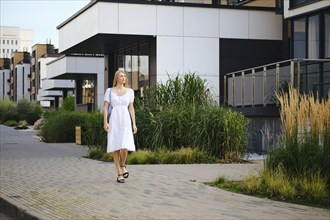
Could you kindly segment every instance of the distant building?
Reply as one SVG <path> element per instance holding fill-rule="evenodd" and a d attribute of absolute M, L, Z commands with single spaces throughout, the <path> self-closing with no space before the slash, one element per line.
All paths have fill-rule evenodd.
<path fill-rule="evenodd" d="M 10 59 L 8 58 L 0 58 L 0 100 L 9 99 L 10 99 Z"/>
<path fill-rule="evenodd" d="M 29 99 L 30 87 L 30 78 L 29 80 L 30 74 L 31 65 L 30 62 L 30 53 L 28 52 L 13 52 L 12 54 L 10 66 L 9 92 L 10 100 L 15 101 L 17 101 L 21 99 Z"/>
<path fill-rule="evenodd" d="M 34 34 L 33 30 L 27 29 L 22 29 L 18 27 L 4 26 L 0 26 L 0 58 L 10 58 L 12 53 L 16 51 L 29 52 L 31 52 L 31 50 L 34 40 Z"/>
<path fill-rule="evenodd" d="M 37 97 L 37 100 L 40 105 L 44 107 L 49 107 L 58 108 L 62 100 L 68 95 L 73 94 L 75 84 L 74 80 L 59 80 L 49 79 L 52 72 L 51 67 L 50 69 L 48 63 L 53 63 L 53 61 L 58 59 L 62 55 L 57 53 L 53 54 L 45 54 L 39 59 L 40 73 L 40 85 Z"/>
<path fill-rule="evenodd" d="M 31 64 L 31 84 L 30 99 L 33 100 L 37 101 L 37 97 L 41 82 L 40 71 L 40 64 L 39 59 L 43 57 L 46 54 L 57 54 L 58 50 L 54 48 L 54 45 L 50 44 L 36 44 L 32 47 Z"/>

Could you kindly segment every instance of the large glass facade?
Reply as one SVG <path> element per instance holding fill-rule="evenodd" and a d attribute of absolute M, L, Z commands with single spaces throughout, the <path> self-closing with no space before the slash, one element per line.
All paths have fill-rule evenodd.
<path fill-rule="evenodd" d="M 324 43 L 325 47 L 325 58 L 330 58 L 330 12 L 328 12 L 324 14 L 325 32 L 325 39 L 324 37 L 325 41 Z"/>
<path fill-rule="evenodd" d="M 143 42 L 138 44 L 118 51 L 117 58 L 117 64 L 116 69 L 122 68 L 128 75 L 129 85 L 131 88 L 139 93 L 142 98 L 143 94 L 143 91 L 150 86 L 149 77 L 149 42 Z"/>
<path fill-rule="evenodd" d="M 305 18 L 301 18 L 303 19 L 298 19 L 294 21 L 293 34 L 293 58 L 306 58 L 306 25 Z"/>
<path fill-rule="evenodd" d="M 308 18 L 308 58 L 311 59 L 316 59 L 320 58 L 320 53 L 319 49 L 320 41 L 320 28 L 319 15 L 315 15 Z"/>
<path fill-rule="evenodd" d="M 330 58 L 330 10 L 325 10 L 317 13 L 308 14 L 303 17 L 295 18 L 291 20 L 293 25 L 292 30 L 293 34 L 292 41 L 292 51 L 291 58 L 306 58 L 310 60 L 300 62 L 301 71 L 300 78 L 300 89 L 304 92 L 313 92 L 320 97 L 327 97 L 330 86 L 330 62 L 316 61 L 320 59 Z"/>

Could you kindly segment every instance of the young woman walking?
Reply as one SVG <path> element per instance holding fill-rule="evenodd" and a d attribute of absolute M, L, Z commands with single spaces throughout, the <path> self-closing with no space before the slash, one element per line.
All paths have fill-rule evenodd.
<path fill-rule="evenodd" d="M 126 168 L 126 162 L 128 151 L 135 151 L 135 147 L 133 135 L 137 132 L 135 117 L 135 112 L 133 104 L 134 100 L 134 91 L 128 87 L 128 81 L 127 74 L 122 70 L 118 70 L 115 74 L 113 82 L 113 87 L 106 90 L 104 97 L 104 130 L 108 133 L 107 146 L 107 152 L 113 152 L 114 156 L 114 164 L 118 174 L 117 178 L 117 182 L 124 183 L 126 178 L 130 175 Z M 108 122 L 108 113 L 109 105 L 111 105 L 112 109 L 110 117 Z"/>

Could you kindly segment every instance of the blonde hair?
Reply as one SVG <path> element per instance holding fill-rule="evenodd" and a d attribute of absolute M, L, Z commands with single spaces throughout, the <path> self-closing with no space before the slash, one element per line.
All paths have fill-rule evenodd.
<path fill-rule="evenodd" d="M 125 71 L 120 69 L 116 71 L 114 75 L 113 84 L 113 86 L 114 88 L 117 84 L 117 80 L 120 73 L 121 73 L 125 74 L 126 78 L 126 80 L 124 84 L 124 87 L 129 88 L 128 77 Z"/>

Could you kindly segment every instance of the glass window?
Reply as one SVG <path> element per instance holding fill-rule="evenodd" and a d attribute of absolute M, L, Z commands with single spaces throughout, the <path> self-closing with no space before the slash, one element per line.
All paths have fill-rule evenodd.
<path fill-rule="evenodd" d="M 310 3 L 315 2 L 315 0 L 290 0 L 290 7 L 295 7 Z"/>
<path fill-rule="evenodd" d="M 149 87 L 149 47 L 148 43 L 143 43 L 140 45 L 140 49 L 139 54 L 140 54 L 139 59 L 139 83 L 140 93 L 143 98 L 143 93 L 145 89 Z"/>
<path fill-rule="evenodd" d="M 305 58 L 306 54 L 306 29 L 305 18 L 301 19 L 299 19 L 294 21 L 294 26 L 293 47 L 293 58 Z"/>
<path fill-rule="evenodd" d="M 325 14 L 325 44 L 324 42 L 325 46 L 325 58 L 330 58 L 330 12 Z"/>
<path fill-rule="evenodd" d="M 135 46 L 133 47 L 132 48 L 132 52 L 131 50 L 132 56 L 132 75 L 131 88 L 134 90 L 138 90 L 139 71 L 138 60 L 138 48 L 139 47 Z"/>
<path fill-rule="evenodd" d="M 5 53 L 5 49 L 3 49 L 3 53 Z"/>
<path fill-rule="evenodd" d="M 17 40 L 15 41 L 16 45 L 18 45 L 18 41 Z"/>
<path fill-rule="evenodd" d="M 3 44 L 5 44 L 5 40 L 3 40 Z"/>
<path fill-rule="evenodd" d="M 313 16 L 309 17 L 308 22 L 308 58 L 312 59 L 316 59 L 320 58 L 319 55 L 319 45 L 320 43 L 319 38 L 320 40 L 319 33 L 319 16 L 317 15 L 315 16 Z"/>
<path fill-rule="evenodd" d="M 9 40 L 7 40 L 7 44 L 9 45 Z"/>
<path fill-rule="evenodd" d="M 11 45 L 13 45 L 14 44 L 12 39 L 11 41 Z"/>

